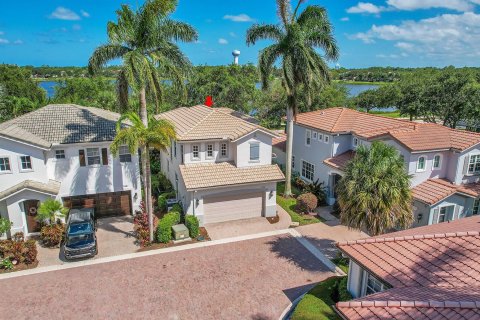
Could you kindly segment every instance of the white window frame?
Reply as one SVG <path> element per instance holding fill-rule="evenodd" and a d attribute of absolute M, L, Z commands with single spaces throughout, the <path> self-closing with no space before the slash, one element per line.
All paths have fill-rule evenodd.
<path fill-rule="evenodd" d="M 212 143 L 210 143 L 206 145 L 206 159 L 213 159 L 214 157 L 214 144 Z M 209 155 L 209 152 L 211 152 L 211 155 Z M 208 149 L 211 147 L 211 150 Z"/>
<path fill-rule="evenodd" d="M 453 207 L 452 221 L 455 220 L 455 213 L 456 205 L 454 204 L 448 204 L 450 205 L 446 205 L 439 207 L 438 215 L 436 224 L 437 223 L 440 223 L 450 221 L 449 219 L 448 221 L 448 215 L 449 213 L 447 209 L 451 207 Z M 444 217 L 445 217 L 443 221 L 440 221 L 440 217 L 442 214 L 442 209 L 445 209 L 446 213 L 445 211 Z"/>
<path fill-rule="evenodd" d="M 65 149 L 59 149 L 55 150 L 55 159 L 58 160 L 62 160 L 66 159 L 66 156 Z M 58 156 L 61 155 L 60 157 Z"/>
<path fill-rule="evenodd" d="M 8 159 L 8 162 L 9 170 L 0 170 L 0 174 L 7 174 L 12 173 L 12 162 L 10 156 L 0 156 L 1 159 L 6 159 L 4 158 Z"/>
<path fill-rule="evenodd" d="M 18 156 L 19 166 L 19 171 L 22 172 L 29 172 L 33 171 L 33 164 L 32 157 L 28 155 L 20 155 Z M 23 167 L 23 163 L 24 163 L 22 159 L 24 157 L 29 159 L 30 168 L 24 169 Z M 27 163 L 26 161 L 25 163 Z"/>
<path fill-rule="evenodd" d="M 323 140 L 323 134 L 319 132 L 318 135 L 318 141 L 322 142 Z"/>
<path fill-rule="evenodd" d="M 475 168 L 478 166 L 476 165 L 480 166 L 480 154 L 472 154 L 470 155 L 469 155 L 467 167 L 467 174 L 470 175 L 476 175 L 480 174 L 480 168 L 479 170 L 475 170 Z M 474 171 L 470 171 L 470 169 L 471 161 L 474 156 L 476 160 L 473 164 Z"/>
<path fill-rule="evenodd" d="M 472 214 L 475 215 L 479 215 L 480 213 L 480 197 L 479 199 L 475 199 L 474 201 Z"/>
<path fill-rule="evenodd" d="M 330 136 L 328 135 L 324 135 L 324 141 L 327 145 L 329 142 L 329 140 Z"/>
<path fill-rule="evenodd" d="M 228 146 L 227 142 L 222 142 L 220 145 L 220 157 L 223 158 L 228 158 Z"/>
<path fill-rule="evenodd" d="M 313 130 L 312 136 L 312 140 L 317 140 L 318 138 L 318 132 L 314 131 Z"/>
<path fill-rule="evenodd" d="M 359 139 L 357 137 L 353 137 L 353 147 L 356 148 L 358 147 L 359 143 Z"/>
<path fill-rule="evenodd" d="M 427 157 L 423 155 L 421 156 L 417 159 L 416 168 L 416 172 L 422 172 L 426 171 L 427 161 Z M 420 159 L 424 158 L 422 159 L 424 159 L 424 167 L 422 169 L 419 167 L 420 163 Z"/>
<path fill-rule="evenodd" d="M 132 161 L 132 155 L 129 150 L 128 146 L 124 145 L 123 145 L 119 147 L 119 159 L 120 163 L 131 163 Z"/>
<path fill-rule="evenodd" d="M 442 162 L 443 158 L 441 154 L 435 154 L 433 158 L 432 165 L 432 170 L 440 170 L 442 166 Z M 435 161 L 438 156 L 439 159 L 438 166 L 435 165 Z"/>
<path fill-rule="evenodd" d="M 364 293 L 366 295 L 374 294 L 385 290 L 385 285 L 379 279 L 368 272 L 366 272 L 365 282 Z M 374 287 L 370 286 L 369 284 L 369 280 L 372 280 L 373 284 L 374 282 Z M 370 288 L 372 292 L 368 293 L 369 288 Z M 380 288 L 375 288 L 375 286 L 376 285 Z"/>
<path fill-rule="evenodd" d="M 192 152 L 191 156 L 193 161 L 199 161 L 200 159 L 200 145 L 198 144 L 193 144 L 192 147 Z M 197 148 L 197 151 L 195 151 L 195 148 Z M 195 156 L 195 153 L 197 153 L 197 156 Z"/>
<path fill-rule="evenodd" d="M 86 157 L 86 165 L 89 166 L 100 166 L 102 163 L 102 155 L 100 149 L 101 148 L 86 148 L 86 153 L 85 151 Z M 98 163 L 90 163 L 90 159 L 93 158 L 93 159 L 97 158 L 98 156 Z M 91 151 L 95 151 L 99 154 L 97 155 L 89 155 L 89 150 Z"/>
<path fill-rule="evenodd" d="M 311 146 L 312 134 L 311 130 L 307 129 L 306 128 L 305 135 L 305 146 L 309 147 Z"/>
<path fill-rule="evenodd" d="M 249 162 L 260 162 L 260 143 L 258 142 L 250 142 L 249 148 Z M 258 148 L 258 158 L 256 159 L 252 159 L 252 146 L 257 146 Z"/>
<path fill-rule="evenodd" d="M 302 159 L 301 176 L 303 178 L 307 180 L 308 181 L 312 182 L 315 176 L 315 165 L 306 161 Z M 307 166 L 311 166 L 312 170 L 311 171 L 311 178 L 307 177 Z"/>

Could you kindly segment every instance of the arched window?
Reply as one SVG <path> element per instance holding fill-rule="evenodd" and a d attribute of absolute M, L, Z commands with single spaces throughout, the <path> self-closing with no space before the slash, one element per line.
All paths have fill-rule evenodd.
<path fill-rule="evenodd" d="M 425 171 L 426 163 L 426 157 L 424 156 L 422 156 L 418 158 L 417 167 L 417 171 Z"/>
<path fill-rule="evenodd" d="M 433 160 L 433 164 L 432 168 L 435 170 L 436 169 L 440 169 L 441 167 L 441 162 L 442 158 L 441 155 L 437 154 L 438 155 L 435 155 Z"/>

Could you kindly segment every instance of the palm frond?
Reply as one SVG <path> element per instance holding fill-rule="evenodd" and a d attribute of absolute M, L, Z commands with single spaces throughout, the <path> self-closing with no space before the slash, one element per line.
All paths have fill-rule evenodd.
<path fill-rule="evenodd" d="M 281 21 L 283 22 L 284 26 L 287 26 L 290 22 L 291 13 L 291 9 L 290 0 L 276 0 L 277 4 L 277 14 Z"/>
<path fill-rule="evenodd" d="M 157 32 L 160 35 L 164 38 L 169 40 L 187 42 L 192 42 L 198 40 L 198 34 L 196 30 L 190 25 L 186 23 L 178 21 L 172 20 L 167 18 L 162 20 L 161 24 L 159 24 Z"/>
<path fill-rule="evenodd" d="M 253 45 L 260 40 L 271 40 L 276 42 L 280 42 L 285 35 L 281 28 L 277 25 L 269 24 L 255 24 L 247 30 L 246 40 L 247 46 Z"/>
<path fill-rule="evenodd" d="M 282 53 L 278 44 L 274 44 L 262 50 L 259 55 L 259 59 L 258 66 L 260 70 L 261 81 L 263 90 L 267 90 L 269 86 L 269 77 L 271 76 L 274 64 L 281 55 Z"/>
<path fill-rule="evenodd" d="M 125 54 L 131 51 L 131 49 L 120 45 L 110 44 L 106 44 L 96 48 L 89 60 L 88 69 L 90 74 L 94 74 L 97 72 L 111 60 L 123 57 Z"/>

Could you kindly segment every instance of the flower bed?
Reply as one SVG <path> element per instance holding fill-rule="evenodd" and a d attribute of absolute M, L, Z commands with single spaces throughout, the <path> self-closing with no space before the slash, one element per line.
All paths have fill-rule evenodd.
<path fill-rule="evenodd" d="M 24 270 L 27 269 L 34 268 L 38 265 L 36 241 L 32 239 L 28 240 L 24 240 L 24 236 L 21 232 L 15 234 L 12 239 L 4 240 L 0 240 L 0 273 Z"/>

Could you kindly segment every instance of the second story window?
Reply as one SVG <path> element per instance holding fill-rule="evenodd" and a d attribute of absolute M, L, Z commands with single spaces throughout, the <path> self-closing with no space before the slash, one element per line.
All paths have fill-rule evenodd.
<path fill-rule="evenodd" d="M 195 160 L 199 160 L 200 158 L 199 149 L 199 145 L 193 145 L 192 148 L 192 159 Z"/>
<path fill-rule="evenodd" d="M 129 148 L 126 146 L 120 146 L 119 151 L 119 159 L 121 163 L 127 163 L 132 161 L 132 157 L 130 153 Z"/>
<path fill-rule="evenodd" d="M 260 148 L 260 144 L 258 143 L 250 143 L 250 161 L 259 161 L 260 159 L 260 154 L 259 156 Z"/>
<path fill-rule="evenodd" d="M 28 171 L 32 170 L 32 164 L 31 157 L 29 156 L 20 156 L 20 165 L 21 171 Z"/>
<path fill-rule="evenodd" d="M 425 171 L 426 165 L 426 157 L 422 156 L 418 158 L 417 165 L 417 172 L 420 172 Z"/>
<path fill-rule="evenodd" d="M 90 165 L 97 165 L 101 163 L 100 160 L 100 153 L 98 148 L 87 148 L 87 164 Z"/>
<path fill-rule="evenodd" d="M 432 168 L 435 169 L 440 169 L 441 165 L 441 155 L 435 155 L 434 157 L 433 164 Z"/>
<path fill-rule="evenodd" d="M 308 130 L 306 130 L 305 138 L 305 142 L 306 146 L 310 146 L 311 144 L 311 130 L 306 129 Z"/>
<path fill-rule="evenodd" d="M 381 282 L 376 278 L 370 274 L 369 273 L 367 277 L 366 290 L 366 295 L 368 295 L 380 292 L 384 290 L 384 286 L 382 282 Z"/>
<path fill-rule="evenodd" d="M 473 215 L 479 215 L 480 213 L 480 199 L 476 199 L 474 202 L 473 209 Z"/>
<path fill-rule="evenodd" d="M 221 157 L 225 158 L 228 157 L 228 148 L 227 143 L 221 143 Z"/>
<path fill-rule="evenodd" d="M 353 140 L 353 147 L 355 147 L 355 149 L 358 145 L 358 138 L 354 137 Z"/>
<path fill-rule="evenodd" d="M 213 158 L 213 144 L 208 144 L 207 147 L 207 158 Z"/>
<path fill-rule="evenodd" d="M 468 174 L 480 174 L 480 155 L 471 155 L 470 158 L 468 168 Z"/>
<path fill-rule="evenodd" d="M 0 157 L 0 173 L 9 173 L 11 172 L 11 168 L 10 161 L 9 157 Z"/>
<path fill-rule="evenodd" d="M 304 161 L 302 161 L 302 171 L 301 173 L 302 177 L 310 181 L 313 181 L 314 177 L 314 165 L 308 162 Z"/>
<path fill-rule="evenodd" d="M 329 136 L 325 135 L 324 137 L 324 141 L 325 143 L 329 143 Z"/>
<path fill-rule="evenodd" d="M 58 159 L 64 159 L 66 158 L 65 154 L 65 150 L 61 149 L 63 150 L 56 150 L 55 153 L 55 158 Z"/>

